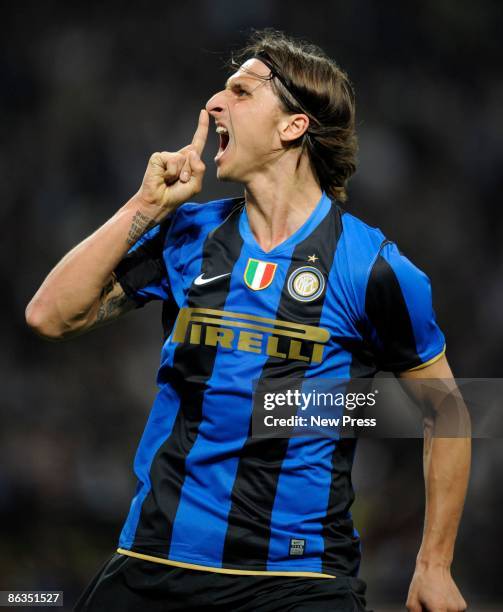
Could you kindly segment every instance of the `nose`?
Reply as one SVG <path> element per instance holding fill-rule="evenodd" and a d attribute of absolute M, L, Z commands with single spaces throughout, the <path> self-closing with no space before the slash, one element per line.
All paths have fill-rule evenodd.
<path fill-rule="evenodd" d="M 205 107 L 208 113 L 214 117 L 215 117 L 224 110 L 225 104 L 225 90 L 221 90 L 223 91 L 218 92 L 211 97 L 207 102 Z"/>

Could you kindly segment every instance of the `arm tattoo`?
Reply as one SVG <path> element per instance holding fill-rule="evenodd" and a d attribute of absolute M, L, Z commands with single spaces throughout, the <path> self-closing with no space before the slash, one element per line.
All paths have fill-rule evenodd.
<path fill-rule="evenodd" d="M 96 321 L 101 322 L 120 314 L 123 310 L 124 305 L 128 302 L 128 297 L 123 293 L 117 296 L 112 297 L 108 297 L 115 287 L 116 285 L 115 281 L 111 280 L 103 289 L 100 298 L 100 304 L 97 315 Z"/>
<path fill-rule="evenodd" d="M 142 234 L 156 225 L 156 221 L 143 214 L 139 211 L 137 211 L 134 216 L 132 222 L 130 230 L 126 240 L 128 244 L 132 246 L 138 239 Z"/>

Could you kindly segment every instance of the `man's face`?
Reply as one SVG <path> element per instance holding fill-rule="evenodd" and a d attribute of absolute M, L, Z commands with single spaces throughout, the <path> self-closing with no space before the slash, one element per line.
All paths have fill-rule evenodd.
<path fill-rule="evenodd" d="M 278 99 L 272 90 L 270 81 L 263 78 L 270 75 L 270 69 L 258 59 L 249 59 L 227 81 L 225 89 L 215 94 L 206 104 L 206 109 L 215 120 L 220 139 L 218 152 L 215 158 L 218 179 L 248 183 L 256 174 L 264 171 L 277 156 L 281 146 L 279 127 L 281 120 L 285 118 L 285 113 L 281 110 Z"/>

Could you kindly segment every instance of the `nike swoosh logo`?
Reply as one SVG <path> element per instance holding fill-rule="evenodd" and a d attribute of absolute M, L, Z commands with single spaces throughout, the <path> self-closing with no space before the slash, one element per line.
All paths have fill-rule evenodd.
<path fill-rule="evenodd" d="M 230 275 L 230 273 L 225 273 L 227 274 L 223 274 L 209 278 L 203 278 L 203 274 L 200 275 L 196 278 L 193 281 L 195 285 L 204 285 L 208 283 L 212 282 L 216 280 Z"/>

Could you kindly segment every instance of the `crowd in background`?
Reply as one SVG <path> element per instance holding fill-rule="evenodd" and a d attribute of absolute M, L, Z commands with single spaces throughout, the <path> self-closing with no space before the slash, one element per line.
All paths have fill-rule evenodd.
<path fill-rule="evenodd" d="M 382 231 L 431 278 L 437 318 L 447 338 L 447 355 L 457 377 L 500 377 L 503 370 L 503 259 L 501 198 L 503 149 L 501 10 L 499 2 L 454 2 L 430 0 L 420 3 L 331 2 L 202 0 L 183 3 L 146 4 L 103 3 L 78 7 L 54 2 L 18 4 L 4 10 L 0 42 L 1 136 L 0 162 L 3 177 L 0 185 L 2 313 L 0 464 L 0 589 L 63 589 L 70 603 L 113 550 L 135 486 L 131 464 L 155 391 L 155 376 L 161 344 L 160 303 L 152 304 L 103 329 L 65 343 L 44 343 L 25 326 L 24 309 L 46 274 L 66 252 L 104 222 L 138 189 L 149 155 L 156 150 L 175 150 L 190 142 L 200 108 L 229 76 L 223 64 L 230 51 L 243 44 L 250 27 L 272 26 L 318 44 L 348 72 L 356 88 L 360 150 L 358 171 L 350 185 L 347 209 Z M 353 515 L 363 540 L 362 577 L 368 581 L 370 602 L 404 602 L 420 538 L 423 508 L 421 440 L 361 440 L 353 480 L 358 493 Z M 503 448 L 500 440 L 475 440 L 472 478 L 454 566 L 455 575 L 468 601 L 503 602 L 503 588 L 497 568 L 500 561 Z M 200 201 L 241 193 L 238 186 L 216 182 L 213 161 L 218 142 L 211 132 L 204 156 L 208 168 Z"/>

